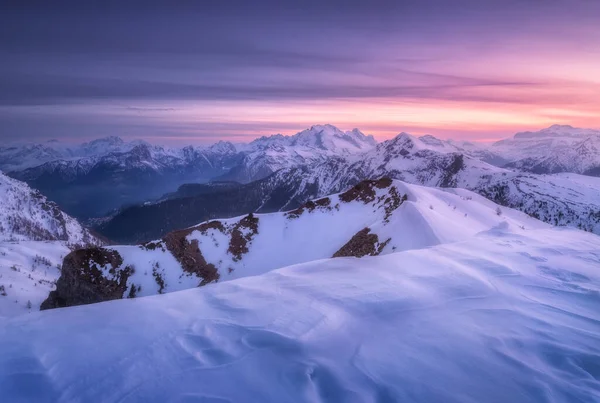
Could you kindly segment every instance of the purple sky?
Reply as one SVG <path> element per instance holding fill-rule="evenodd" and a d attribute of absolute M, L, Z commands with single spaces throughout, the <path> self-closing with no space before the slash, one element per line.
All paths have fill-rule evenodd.
<path fill-rule="evenodd" d="M 341 1 L 208 1 L 146 2 L 91 2 L 2 2 L 0 15 L 0 141 L 50 139 L 80 140 L 109 135 L 142 138 L 157 142 L 206 142 L 222 139 L 241 140 L 278 132 L 292 133 L 316 123 L 332 123 L 346 130 L 356 126 L 383 139 L 402 131 L 448 137 L 488 140 L 557 123 L 600 128 L 600 0 L 501 0 Z"/>

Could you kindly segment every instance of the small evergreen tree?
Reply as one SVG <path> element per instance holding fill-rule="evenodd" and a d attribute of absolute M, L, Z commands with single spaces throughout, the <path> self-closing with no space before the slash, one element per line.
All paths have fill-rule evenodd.
<path fill-rule="evenodd" d="M 129 295 L 128 293 L 128 298 L 135 298 L 137 294 L 137 288 L 133 283 L 130 288 Z"/>

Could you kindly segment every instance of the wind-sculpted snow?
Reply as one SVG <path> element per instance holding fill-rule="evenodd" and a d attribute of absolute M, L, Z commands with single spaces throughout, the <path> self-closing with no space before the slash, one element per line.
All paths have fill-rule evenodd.
<path fill-rule="evenodd" d="M 501 223 L 459 242 L 373 257 L 328 259 L 293 266 L 256 276 L 171 294 L 34 313 L 0 322 L 0 397 L 7 402 L 65 403 L 70 402 L 383 402 L 594 402 L 600 400 L 600 253 L 600 237 L 582 231 L 547 227 L 523 230 Z M 404 227 L 413 232 L 419 227 Z"/>

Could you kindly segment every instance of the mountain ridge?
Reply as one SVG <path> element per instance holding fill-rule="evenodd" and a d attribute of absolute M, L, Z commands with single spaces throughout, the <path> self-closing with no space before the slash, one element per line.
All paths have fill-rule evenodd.
<path fill-rule="evenodd" d="M 188 228 L 170 232 L 162 238 L 139 245 L 121 246 L 115 245 L 75 251 L 65 257 L 62 274 L 57 283 L 57 288 L 41 306 L 45 309 L 91 303 L 114 299 L 159 294 L 259 274 L 284 266 L 325 258 L 349 256 L 359 257 L 386 254 L 409 249 L 418 249 L 448 242 L 456 242 L 501 225 L 517 229 L 548 228 L 545 224 L 520 212 L 508 209 L 503 210 L 494 203 L 469 191 L 461 189 L 439 189 L 409 184 L 387 178 L 363 181 L 346 191 L 307 202 L 295 210 L 266 214 L 250 214 L 233 218 L 209 220 Z M 413 229 L 413 232 L 401 232 L 401 228 Z M 460 229 L 456 228 L 456 221 L 462 222 Z"/>

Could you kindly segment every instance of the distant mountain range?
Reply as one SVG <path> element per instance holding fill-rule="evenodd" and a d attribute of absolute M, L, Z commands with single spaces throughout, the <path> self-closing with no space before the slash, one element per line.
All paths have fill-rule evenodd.
<path fill-rule="evenodd" d="M 357 130 L 343 132 L 330 125 L 312 127 L 293 136 L 278 135 L 261 138 L 247 144 L 235 144 L 222 141 L 208 147 L 187 146 L 182 148 L 155 146 L 139 141 L 127 143 L 116 137 L 97 140 L 77 146 L 69 146 L 55 141 L 41 144 L 18 147 L 0 147 L 0 169 L 40 190 L 69 213 L 81 219 L 102 216 L 114 209 L 156 198 L 167 192 L 176 190 L 179 185 L 189 182 L 206 182 L 212 179 L 232 180 L 245 183 L 264 178 L 280 169 L 319 162 L 334 156 L 346 158 L 368 150 L 376 144 L 374 138 L 363 134 Z"/>
<path fill-rule="evenodd" d="M 379 144 L 354 158 L 330 157 L 317 162 L 279 170 L 266 178 L 246 184 L 230 182 L 201 185 L 186 185 L 162 200 L 124 209 L 98 226 L 97 230 L 112 240 L 126 243 L 143 241 L 159 237 L 172 230 L 187 227 L 204 220 L 220 217 L 230 217 L 250 212 L 266 213 L 297 208 L 308 200 L 343 191 L 363 180 L 386 176 L 412 183 L 437 187 L 457 187 L 469 189 L 490 199 L 501 205 L 517 209 L 554 225 L 568 225 L 600 233 L 600 178 L 569 173 L 538 175 L 494 166 L 474 156 L 476 150 L 473 146 L 468 153 L 460 150 L 456 144 L 440 141 L 429 136 L 419 138 L 403 133 Z"/>
<path fill-rule="evenodd" d="M 517 133 L 513 138 L 489 144 L 437 139 L 430 135 L 418 137 L 405 133 L 380 143 L 356 129 L 345 132 L 331 125 L 316 125 L 292 136 L 276 135 L 260 138 L 244 145 L 221 141 L 209 147 L 190 146 L 174 148 L 152 145 L 141 141 L 126 142 L 114 136 L 75 146 L 68 146 L 57 141 L 18 147 L 0 147 L 0 168 L 13 177 L 25 181 L 59 204 L 66 212 L 84 220 L 118 214 L 131 214 L 125 206 L 135 206 L 149 201 L 162 199 L 164 194 L 175 192 L 179 186 L 187 183 L 236 182 L 246 186 L 236 191 L 210 186 L 211 190 L 197 201 L 177 201 L 183 210 L 192 209 L 194 220 L 243 212 L 241 207 L 264 211 L 292 208 L 311 198 L 343 190 L 364 179 L 386 176 L 430 186 L 463 187 L 487 194 L 488 189 L 509 178 L 515 181 L 532 181 L 525 173 L 543 174 L 572 173 L 594 176 L 600 176 L 600 131 L 555 125 L 537 132 Z M 214 190 L 226 198 L 244 200 L 232 206 L 205 209 L 206 216 L 197 206 L 220 202 L 208 195 Z M 163 231 L 173 228 L 180 220 L 169 218 L 173 223 L 160 224 Z M 135 236 L 156 235 L 156 229 L 149 232 L 141 231 Z M 134 240 L 119 229 L 121 240 Z M 156 203 L 151 206 L 132 207 L 151 210 Z M 165 205 L 175 205 L 173 196 Z M 577 188 L 577 183 L 566 186 Z"/>

